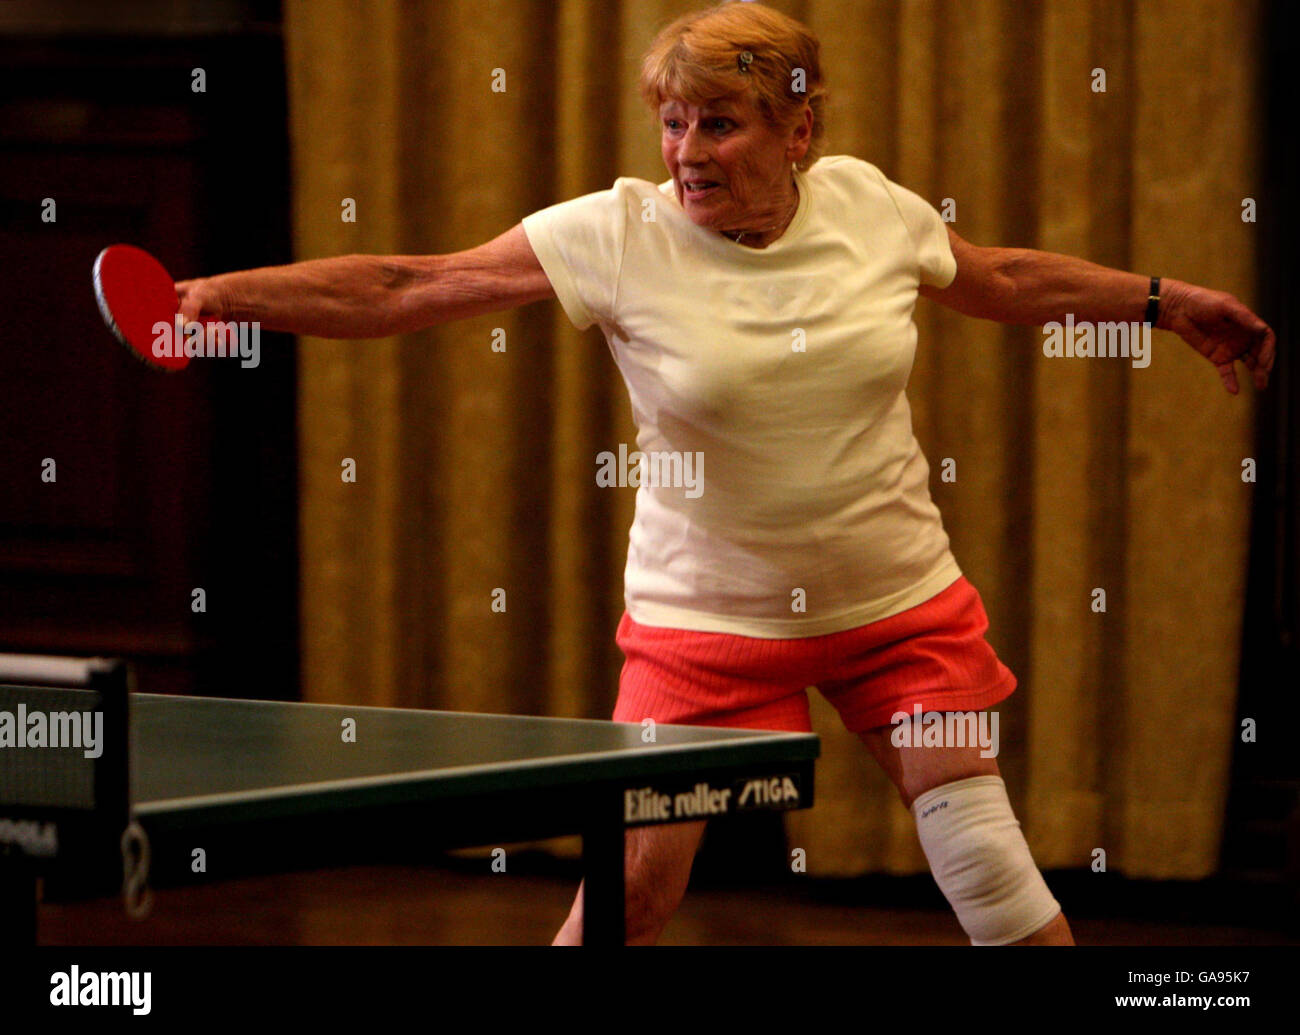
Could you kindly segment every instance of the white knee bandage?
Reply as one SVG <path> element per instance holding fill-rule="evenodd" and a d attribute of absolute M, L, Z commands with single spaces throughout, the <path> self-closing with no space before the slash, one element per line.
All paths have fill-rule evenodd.
<path fill-rule="evenodd" d="M 990 775 L 958 780 L 927 791 L 913 802 L 912 809 L 923 849 L 936 882 L 951 905 L 973 945 L 1001 945 L 1020 940 L 1047 924 L 1061 910 L 1036 866 L 1011 807 L 1002 778 Z"/>

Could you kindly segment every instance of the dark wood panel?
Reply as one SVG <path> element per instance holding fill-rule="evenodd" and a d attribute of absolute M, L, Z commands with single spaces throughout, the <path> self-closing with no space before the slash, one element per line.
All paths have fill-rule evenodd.
<path fill-rule="evenodd" d="M 149 370 L 116 344 L 103 326 L 91 292 L 91 265 L 100 248 L 122 240 L 153 250 L 177 277 L 290 260 L 282 43 L 263 23 L 248 33 L 186 38 L 50 36 L 0 39 L 0 268 L 15 272 L 18 287 L 0 320 L 0 646 L 21 650 L 126 654 L 141 664 L 142 688 L 228 693 L 235 682 L 260 695 L 296 696 L 297 646 L 294 368 L 291 341 L 263 335 L 263 364 L 255 371 L 230 371 L 214 361 L 172 376 Z M 190 93 L 190 70 L 201 65 L 209 73 L 210 92 Z M 195 586 L 208 591 L 210 612 L 194 615 L 189 604 Z M 57 205 L 54 222 L 41 219 L 46 198 Z M 42 480 L 43 465 L 56 463 L 57 480 Z"/>

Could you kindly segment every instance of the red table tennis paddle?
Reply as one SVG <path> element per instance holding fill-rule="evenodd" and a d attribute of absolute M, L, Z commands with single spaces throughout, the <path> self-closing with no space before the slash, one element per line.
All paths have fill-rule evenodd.
<path fill-rule="evenodd" d="M 182 342 L 175 342 L 172 349 L 175 355 L 155 355 L 154 342 L 161 336 L 153 329 L 161 322 L 174 328 L 179 302 L 172 277 L 157 259 L 142 249 L 127 244 L 116 244 L 103 249 L 96 258 L 93 268 L 94 293 L 102 316 L 111 331 L 135 356 L 154 368 L 174 373 L 186 367 L 191 360 L 179 347 Z"/>

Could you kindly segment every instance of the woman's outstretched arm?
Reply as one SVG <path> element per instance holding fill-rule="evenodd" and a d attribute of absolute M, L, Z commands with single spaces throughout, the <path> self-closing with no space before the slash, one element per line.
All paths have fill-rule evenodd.
<path fill-rule="evenodd" d="M 507 309 L 554 296 L 551 286 L 520 224 L 489 242 L 462 252 L 429 256 L 388 256 L 350 255 L 254 269 L 177 282 L 181 311 L 187 321 L 199 319 L 258 322 L 266 330 L 333 338 L 375 338 L 415 331 L 444 322 Z"/>
<path fill-rule="evenodd" d="M 1073 257 L 1034 249 L 981 247 L 968 243 L 949 228 L 949 238 L 957 264 L 957 276 L 946 289 L 922 286 L 919 293 L 965 314 L 1005 323 L 1041 325 L 1073 314 L 1075 322 L 1137 322 L 1144 319 L 1150 282 L 1146 276 L 1105 267 Z M 1215 365 L 1226 390 L 1233 395 L 1239 390 L 1233 363 L 1241 360 L 1253 373 L 1256 389 L 1265 389 L 1275 356 L 1275 335 L 1269 326 L 1232 295 L 1165 277 L 1162 281 L 1157 327 L 1174 332 Z"/>

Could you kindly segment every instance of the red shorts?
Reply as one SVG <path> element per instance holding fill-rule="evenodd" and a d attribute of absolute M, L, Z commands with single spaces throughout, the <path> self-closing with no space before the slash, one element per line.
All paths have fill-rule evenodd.
<path fill-rule="evenodd" d="M 771 639 L 639 625 L 624 613 L 616 639 L 626 658 L 613 719 L 632 723 L 649 717 L 660 723 L 811 731 L 807 686 L 816 686 L 854 733 L 889 724 L 899 711 L 975 711 L 989 707 L 1011 695 L 1017 680 L 984 638 L 989 623 L 981 600 L 973 585 L 963 575 L 938 595 L 910 609 L 854 629 L 806 638 Z"/>

